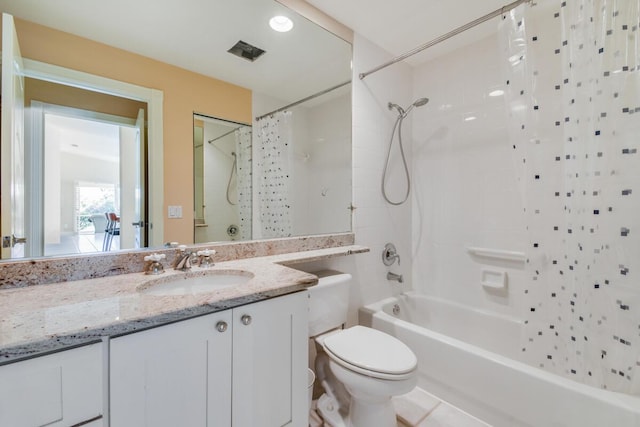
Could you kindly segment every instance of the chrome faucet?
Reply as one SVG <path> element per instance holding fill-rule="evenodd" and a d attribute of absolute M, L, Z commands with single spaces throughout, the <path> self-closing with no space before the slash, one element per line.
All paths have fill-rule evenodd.
<path fill-rule="evenodd" d="M 186 250 L 186 246 L 180 245 L 178 248 L 178 253 L 174 267 L 175 270 L 186 271 L 191 269 L 191 262 L 192 252 Z"/>
<path fill-rule="evenodd" d="M 387 275 L 387 280 L 394 280 L 398 282 L 399 283 L 403 283 L 403 277 L 401 274 L 397 274 L 390 272 L 388 272 Z"/>

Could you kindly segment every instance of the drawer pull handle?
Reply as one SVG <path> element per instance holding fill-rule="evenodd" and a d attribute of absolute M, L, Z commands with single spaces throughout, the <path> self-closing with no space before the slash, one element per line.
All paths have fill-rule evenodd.
<path fill-rule="evenodd" d="M 252 317 L 249 315 L 246 314 L 241 317 L 241 321 L 245 326 L 251 324 L 252 320 Z"/>

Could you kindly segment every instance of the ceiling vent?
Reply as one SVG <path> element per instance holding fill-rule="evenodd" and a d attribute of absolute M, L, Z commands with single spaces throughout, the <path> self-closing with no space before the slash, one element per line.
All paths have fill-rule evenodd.
<path fill-rule="evenodd" d="M 233 47 L 228 50 L 228 52 L 237 56 L 243 58 L 252 62 L 265 53 L 265 50 L 259 48 L 240 40 Z"/>

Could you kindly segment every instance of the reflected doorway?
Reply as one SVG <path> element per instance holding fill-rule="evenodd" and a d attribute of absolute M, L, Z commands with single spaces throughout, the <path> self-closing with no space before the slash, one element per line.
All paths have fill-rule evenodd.
<path fill-rule="evenodd" d="M 144 111 L 140 112 L 142 121 L 77 109 L 35 103 L 32 107 L 34 122 L 42 122 L 42 140 L 34 139 L 34 151 L 41 150 L 43 162 L 42 172 L 43 194 L 33 196 L 43 201 L 42 221 L 39 226 L 36 216 L 35 228 L 43 230 L 40 241 L 34 245 L 34 249 L 41 249 L 44 256 L 77 254 L 124 249 L 140 248 L 144 238 L 141 228 L 131 224 L 138 221 L 143 210 L 140 188 L 144 166 L 141 139 Z M 40 179 L 36 170 L 29 177 L 35 181 Z M 113 215 L 117 221 L 108 220 Z"/>

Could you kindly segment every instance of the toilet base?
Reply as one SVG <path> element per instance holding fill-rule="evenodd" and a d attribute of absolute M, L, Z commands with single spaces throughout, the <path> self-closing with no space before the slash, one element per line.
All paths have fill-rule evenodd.
<path fill-rule="evenodd" d="M 392 397 L 406 393 L 412 390 L 417 382 L 417 376 L 414 374 L 404 379 L 395 381 L 378 379 L 361 375 L 346 369 L 330 359 L 330 368 L 337 378 L 346 388 L 350 396 L 349 411 L 346 422 L 347 427 L 396 427 L 397 423 L 395 409 L 392 403 Z"/>
<path fill-rule="evenodd" d="M 324 393 L 317 402 L 318 411 L 322 417 L 326 425 L 332 427 L 396 427 L 397 424 L 395 410 L 390 399 L 380 399 L 375 401 L 351 399 L 349 410 L 347 417 L 343 417 L 337 409 L 338 402 Z"/>
<path fill-rule="evenodd" d="M 347 423 L 347 427 L 368 427 L 372 426 L 381 427 L 396 427 L 397 425 L 395 410 L 390 397 L 381 399 L 361 399 L 352 395 Z"/>

